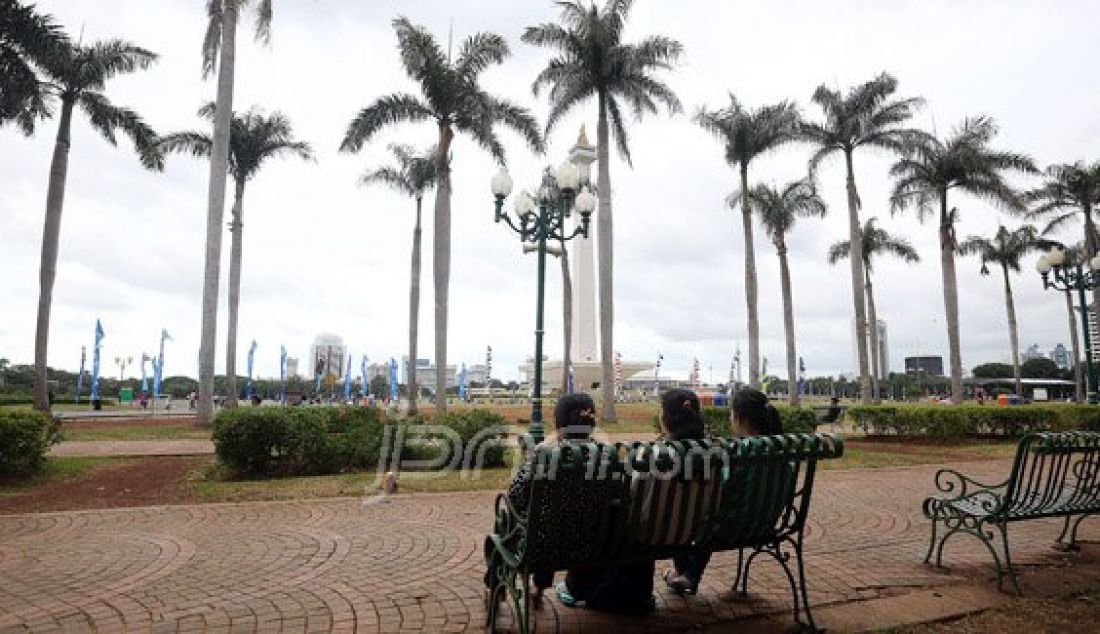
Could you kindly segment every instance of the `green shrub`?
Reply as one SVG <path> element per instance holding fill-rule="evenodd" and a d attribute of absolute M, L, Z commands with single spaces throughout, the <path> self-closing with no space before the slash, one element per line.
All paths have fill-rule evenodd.
<path fill-rule="evenodd" d="M 506 427 L 506 421 L 502 416 L 492 411 L 481 409 L 462 410 L 446 412 L 435 416 L 431 423 L 448 427 L 455 431 L 462 442 L 463 453 L 460 465 L 478 466 L 487 468 L 504 466 Z M 447 461 L 453 460 L 453 448 L 447 442 L 444 449 Z"/>
<path fill-rule="evenodd" d="M 1004 407 L 993 405 L 964 404 L 960 405 L 915 405 L 851 406 L 846 413 L 857 428 L 870 435 L 905 435 L 955 437 L 975 435 L 999 435 L 1013 437 L 1036 431 L 1100 430 L 1100 406 L 1057 404 L 1038 404 Z"/>
<path fill-rule="evenodd" d="M 328 408 L 296 408 L 290 409 L 261 407 L 257 408 L 235 408 L 222 410 L 216 417 L 212 436 L 217 457 L 234 472 L 242 474 L 273 475 L 299 475 L 332 473 L 342 470 L 348 463 L 348 445 L 345 439 L 347 435 L 333 429 L 340 429 L 339 410 Z"/>
<path fill-rule="evenodd" d="M 775 405 L 779 413 L 782 427 L 784 433 L 811 433 L 815 431 L 816 421 L 816 415 L 813 409 L 783 405 Z M 730 421 L 730 408 L 722 406 L 702 407 L 705 434 L 714 437 L 731 437 L 733 433 Z"/>
<path fill-rule="evenodd" d="M 708 406 L 702 408 L 701 412 L 704 423 L 704 435 L 712 437 L 728 438 L 732 436 L 732 427 L 729 419 L 730 415 L 730 408 L 723 406 Z"/>
<path fill-rule="evenodd" d="M 0 410 L 0 476 L 29 475 L 37 472 L 45 466 L 47 450 L 61 438 L 59 420 L 29 408 L 20 409 Z"/>

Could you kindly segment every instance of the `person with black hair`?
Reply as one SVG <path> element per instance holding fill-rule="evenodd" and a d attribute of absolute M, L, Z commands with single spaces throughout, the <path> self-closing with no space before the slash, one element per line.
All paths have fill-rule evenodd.
<path fill-rule="evenodd" d="M 585 441 L 589 439 L 596 422 L 595 415 L 595 405 L 589 394 L 575 393 L 562 396 L 555 405 L 554 414 L 555 434 L 543 441 L 542 446 L 564 441 Z M 529 514 L 530 493 L 535 470 L 534 460 L 536 455 L 535 450 L 529 450 L 522 465 L 512 478 L 507 491 L 507 497 L 512 507 L 518 514 Z M 536 570 L 531 574 L 534 587 L 532 597 L 537 608 L 541 605 L 542 592 L 553 584 L 554 571 Z M 492 568 L 488 568 L 485 578 L 486 586 L 491 589 L 496 585 Z M 578 500 L 578 507 L 583 508 L 583 500 Z M 578 497 L 584 493 L 577 491 Z"/>
<path fill-rule="evenodd" d="M 730 410 L 731 427 L 735 436 L 743 437 L 782 434 L 782 425 L 778 410 L 771 404 L 766 394 L 751 388 L 744 388 L 737 393 L 732 400 Z M 673 558 L 674 567 L 665 572 L 664 579 L 670 589 L 679 594 L 695 594 L 712 554 L 709 550 L 696 548 L 684 554 Z M 741 477 L 731 476 L 730 481 L 734 487 L 745 485 Z"/>
<path fill-rule="evenodd" d="M 586 607 L 607 611 L 627 613 L 645 612 L 654 608 L 653 585 L 655 561 L 650 560 L 600 569 L 571 572 L 557 590 L 559 600 L 569 607 L 584 601 Z M 684 389 L 674 389 L 665 393 L 661 398 L 662 412 L 660 421 L 663 437 L 671 441 L 698 439 L 704 438 L 704 424 L 698 397 L 694 392 Z"/>

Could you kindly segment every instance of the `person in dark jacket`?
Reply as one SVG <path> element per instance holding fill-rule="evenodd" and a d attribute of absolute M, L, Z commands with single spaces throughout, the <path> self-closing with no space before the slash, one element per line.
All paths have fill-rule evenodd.
<path fill-rule="evenodd" d="M 782 429 L 780 415 L 774 406 L 770 404 L 767 396 L 758 390 L 746 388 L 739 391 L 732 400 L 730 417 L 733 433 L 737 436 L 741 437 L 782 434 Z M 696 548 L 685 554 L 673 558 L 674 567 L 666 571 L 663 577 L 670 590 L 679 594 L 695 594 L 712 554 L 709 550 Z"/>
<path fill-rule="evenodd" d="M 562 396 L 556 404 L 554 412 L 554 421 L 556 433 L 542 442 L 539 446 L 546 446 L 565 441 L 585 441 L 589 439 L 596 422 L 594 402 L 588 394 L 576 393 Z M 519 514 L 527 515 L 529 511 L 531 488 L 536 466 L 534 462 L 536 452 L 531 449 L 510 483 L 506 494 L 511 506 Z M 532 598 L 537 608 L 541 605 L 542 592 L 553 584 L 554 570 L 535 570 L 532 574 L 533 589 Z M 495 586 L 495 578 L 493 570 L 488 568 L 485 579 L 486 586 L 491 589 Z"/>

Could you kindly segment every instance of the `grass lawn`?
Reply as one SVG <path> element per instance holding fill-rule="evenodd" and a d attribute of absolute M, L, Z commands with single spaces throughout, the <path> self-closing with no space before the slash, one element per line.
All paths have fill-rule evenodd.
<path fill-rule="evenodd" d="M 67 441 L 139 440 L 209 439 L 211 435 L 210 430 L 197 429 L 192 425 L 165 424 L 149 425 L 134 425 L 118 424 L 120 425 L 84 428 L 71 426 L 63 426 L 63 439 Z"/>
<path fill-rule="evenodd" d="M 47 462 L 46 468 L 40 473 L 30 478 L 24 479 L 0 479 L 0 496 L 11 493 L 22 491 L 45 484 L 77 480 L 95 468 L 117 462 L 122 459 L 110 457 L 50 457 Z"/>
<path fill-rule="evenodd" d="M 374 471 L 322 476 L 233 480 L 211 460 L 205 467 L 189 474 L 190 485 L 197 498 L 211 502 L 301 499 L 309 498 L 372 495 L 378 492 L 377 475 Z M 949 463 L 1011 457 L 1015 450 L 1015 442 L 943 446 L 906 445 L 903 451 L 889 451 L 894 445 L 878 449 L 872 444 L 846 447 L 844 456 L 836 460 L 827 460 L 820 463 L 822 470 L 887 468 L 928 464 Z M 503 491 L 510 479 L 512 469 L 505 467 L 471 473 L 456 471 L 443 474 L 406 472 L 400 475 L 399 488 L 401 493 L 471 491 L 486 490 Z"/>
<path fill-rule="evenodd" d="M 898 634 L 929 634 L 945 632 L 962 632 L 976 634 L 1024 633 L 1041 632 L 1097 632 L 1100 619 L 1100 584 L 1088 591 L 1057 598 L 1043 599 L 1022 598 L 1002 607 L 952 621 L 886 630 Z"/>

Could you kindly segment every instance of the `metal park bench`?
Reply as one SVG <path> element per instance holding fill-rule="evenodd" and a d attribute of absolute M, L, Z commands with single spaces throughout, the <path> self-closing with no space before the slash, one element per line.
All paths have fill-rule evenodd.
<path fill-rule="evenodd" d="M 993 557 L 1000 589 L 1007 575 L 1018 595 L 1020 591 L 1012 566 L 1007 531 L 1009 523 L 1043 518 L 1064 517 L 1065 523 L 1056 544 L 1066 548 L 1075 548 L 1077 530 L 1084 517 L 1100 513 L 1100 433 L 1092 432 L 1028 433 L 1019 443 L 1011 472 L 1005 480 L 997 484 L 984 484 L 951 469 L 939 470 L 935 477 L 935 485 L 940 493 L 925 500 L 922 510 L 932 521 L 932 536 L 925 562 L 930 562 L 934 551 L 936 567 L 941 565 L 944 545 L 949 538 L 960 533 L 969 534 L 981 540 Z M 998 539 L 1003 552 L 1003 562 L 996 548 Z M 937 540 L 940 524 L 946 532 Z"/>
<path fill-rule="evenodd" d="M 497 496 L 495 528 L 486 541 L 486 561 L 496 585 L 487 592 L 487 627 L 494 632 L 500 602 L 510 598 L 518 631 L 529 632 L 530 616 L 529 577 L 536 571 L 596 568 L 671 557 L 695 548 L 717 551 L 739 550 L 738 567 L 732 588 L 746 594 L 750 567 L 759 554 L 768 554 L 782 566 L 790 584 L 795 621 L 815 626 L 808 601 L 803 558 L 803 536 L 818 460 L 842 456 L 842 440 L 828 434 L 791 434 L 741 439 L 618 444 L 568 442 L 536 448 L 534 475 L 528 509 L 515 510 L 505 495 Z"/>

